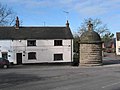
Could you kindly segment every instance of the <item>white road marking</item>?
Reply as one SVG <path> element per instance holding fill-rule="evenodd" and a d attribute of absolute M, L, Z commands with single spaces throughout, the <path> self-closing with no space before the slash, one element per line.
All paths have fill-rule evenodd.
<path fill-rule="evenodd" d="M 120 83 L 120 82 L 116 82 L 118 83 L 113 83 L 102 87 L 102 88 L 106 88 L 112 86 Z"/>

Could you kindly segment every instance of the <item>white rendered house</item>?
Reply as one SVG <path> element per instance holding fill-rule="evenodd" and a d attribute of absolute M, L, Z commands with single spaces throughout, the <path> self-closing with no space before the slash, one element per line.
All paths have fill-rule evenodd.
<path fill-rule="evenodd" d="M 116 55 L 120 55 L 120 33 L 118 31 L 116 34 Z"/>
<path fill-rule="evenodd" d="M 69 27 L 69 24 L 67 20 L 66 27 L 19 27 L 19 23 L 18 16 L 16 22 L 16 27 L 0 27 L 0 57 L 6 58 L 15 64 L 19 64 L 36 63 L 51 63 L 72 62 L 73 60 L 73 37 L 71 31 Z"/>

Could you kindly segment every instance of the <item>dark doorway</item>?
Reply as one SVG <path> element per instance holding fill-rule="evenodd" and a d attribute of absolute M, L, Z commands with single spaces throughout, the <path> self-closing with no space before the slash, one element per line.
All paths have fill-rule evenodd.
<path fill-rule="evenodd" d="M 18 65 L 22 64 L 22 53 L 17 53 L 16 55 L 17 63 Z"/>

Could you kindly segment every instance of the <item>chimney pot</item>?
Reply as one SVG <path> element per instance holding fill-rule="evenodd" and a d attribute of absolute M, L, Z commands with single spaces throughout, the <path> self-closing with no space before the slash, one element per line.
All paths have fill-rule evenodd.
<path fill-rule="evenodd" d="M 17 15 L 16 20 L 16 29 L 19 29 L 19 19 Z"/>
<path fill-rule="evenodd" d="M 69 28 L 69 23 L 67 19 L 66 27 Z"/>

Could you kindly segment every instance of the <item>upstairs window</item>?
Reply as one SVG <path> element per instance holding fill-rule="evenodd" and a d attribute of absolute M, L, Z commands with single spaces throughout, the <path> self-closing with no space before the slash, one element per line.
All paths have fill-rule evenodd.
<path fill-rule="evenodd" d="M 36 52 L 29 52 L 28 55 L 28 60 L 35 59 L 36 59 Z"/>
<path fill-rule="evenodd" d="M 54 40 L 54 46 L 62 46 L 62 40 Z"/>
<path fill-rule="evenodd" d="M 63 54 L 54 54 L 54 61 L 56 61 L 63 60 Z"/>
<path fill-rule="evenodd" d="M 36 40 L 27 40 L 27 46 L 36 46 Z"/>

